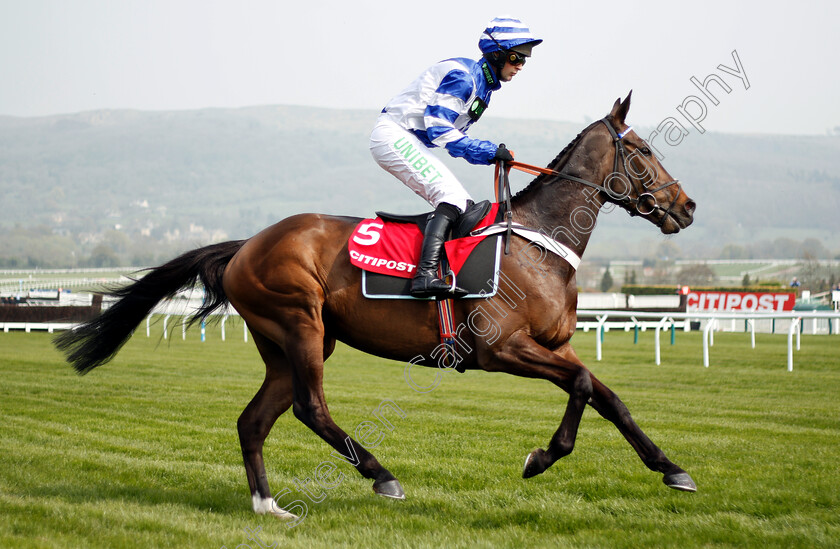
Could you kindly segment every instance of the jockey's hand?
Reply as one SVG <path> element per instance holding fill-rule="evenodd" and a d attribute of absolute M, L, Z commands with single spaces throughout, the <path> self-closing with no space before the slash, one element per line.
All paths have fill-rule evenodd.
<path fill-rule="evenodd" d="M 514 160 L 514 157 L 511 151 L 507 149 L 504 144 L 500 144 L 498 147 L 492 162 L 498 162 L 500 161 L 509 162 Z"/>

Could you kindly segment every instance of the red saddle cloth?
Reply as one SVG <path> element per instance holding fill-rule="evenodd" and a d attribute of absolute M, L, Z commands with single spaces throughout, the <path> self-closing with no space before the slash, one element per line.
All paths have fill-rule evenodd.
<path fill-rule="evenodd" d="M 419 261 L 423 235 L 418 226 L 413 223 L 399 223 L 377 219 L 366 219 L 359 223 L 349 239 L 348 246 L 351 262 L 355 266 L 367 271 L 404 278 L 412 278 L 415 274 L 416 266 Z M 450 267 L 457 275 L 474 248 L 486 236 L 469 236 L 445 242 L 446 254 Z M 489 212 L 472 230 L 476 230 L 491 225 L 495 220 L 499 204 L 493 204 Z"/>

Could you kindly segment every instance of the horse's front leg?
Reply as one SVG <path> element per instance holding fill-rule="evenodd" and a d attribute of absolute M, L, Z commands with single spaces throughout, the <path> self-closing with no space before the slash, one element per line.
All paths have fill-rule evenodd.
<path fill-rule="evenodd" d="M 697 488 L 689 474 L 668 459 L 662 450 L 655 445 L 639 427 L 632 418 L 628 409 L 615 393 L 592 375 L 592 396 L 589 404 L 603 417 L 613 423 L 636 451 L 646 466 L 653 471 L 663 473 L 663 482 L 670 488 L 684 491 L 695 492 Z"/>
<path fill-rule="evenodd" d="M 569 393 L 570 397 L 561 423 L 549 442 L 547 450 L 539 449 L 535 450 L 528 455 L 524 464 L 523 477 L 529 478 L 543 472 L 555 462 L 573 451 L 578 428 L 586 405 L 592 394 L 591 375 L 568 345 L 556 353 L 548 350 L 523 332 L 515 332 L 492 356 L 491 360 L 483 368 L 489 371 L 501 371 L 523 377 L 547 379 Z"/>
<path fill-rule="evenodd" d="M 614 423 L 650 469 L 664 474 L 663 481 L 669 487 L 685 491 L 696 491 L 696 485 L 687 473 L 669 460 L 665 455 L 640 429 L 621 400 L 589 371 L 578 358 L 571 346 L 565 345 L 553 353 L 523 333 L 516 333 L 511 336 L 494 356 L 494 364 L 488 364 L 484 369 L 503 371 L 519 376 L 546 379 L 553 382 L 571 395 L 559 428 L 551 439 L 547 450 L 536 449 L 527 456 L 523 470 L 523 477 L 528 478 L 543 472 L 557 460 L 571 453 L 585 405 L 588 403 L 604 417 Z"/>

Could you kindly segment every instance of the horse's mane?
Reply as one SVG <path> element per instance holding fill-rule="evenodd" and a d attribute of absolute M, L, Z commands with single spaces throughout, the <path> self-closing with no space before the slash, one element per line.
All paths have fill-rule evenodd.
<path fill-rule="evenodd" d="M 576 146 L 582 137 L 589 129 L 600 121 L 594 122 L 585 128 L 549 163 L 547 167 L 553 169 L 557 169 L 555 166 L 562 160 L 564 156 Z M 511 199 L 517 199 L 531 192 L 535 187 L 543 182 L 547 178 L 552 176 L 540 174 L 525 187 L 514 195 Z"/>

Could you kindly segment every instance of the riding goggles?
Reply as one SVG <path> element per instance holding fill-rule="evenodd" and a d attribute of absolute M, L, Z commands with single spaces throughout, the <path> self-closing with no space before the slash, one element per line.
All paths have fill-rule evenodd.
<path fill-rule="evenodd" d="M 506 50 L 505 53 L 505 60 L 509 63 L 514 66 L 524 65 L 527 59 L 527 56 L 513 50 Z"/>

